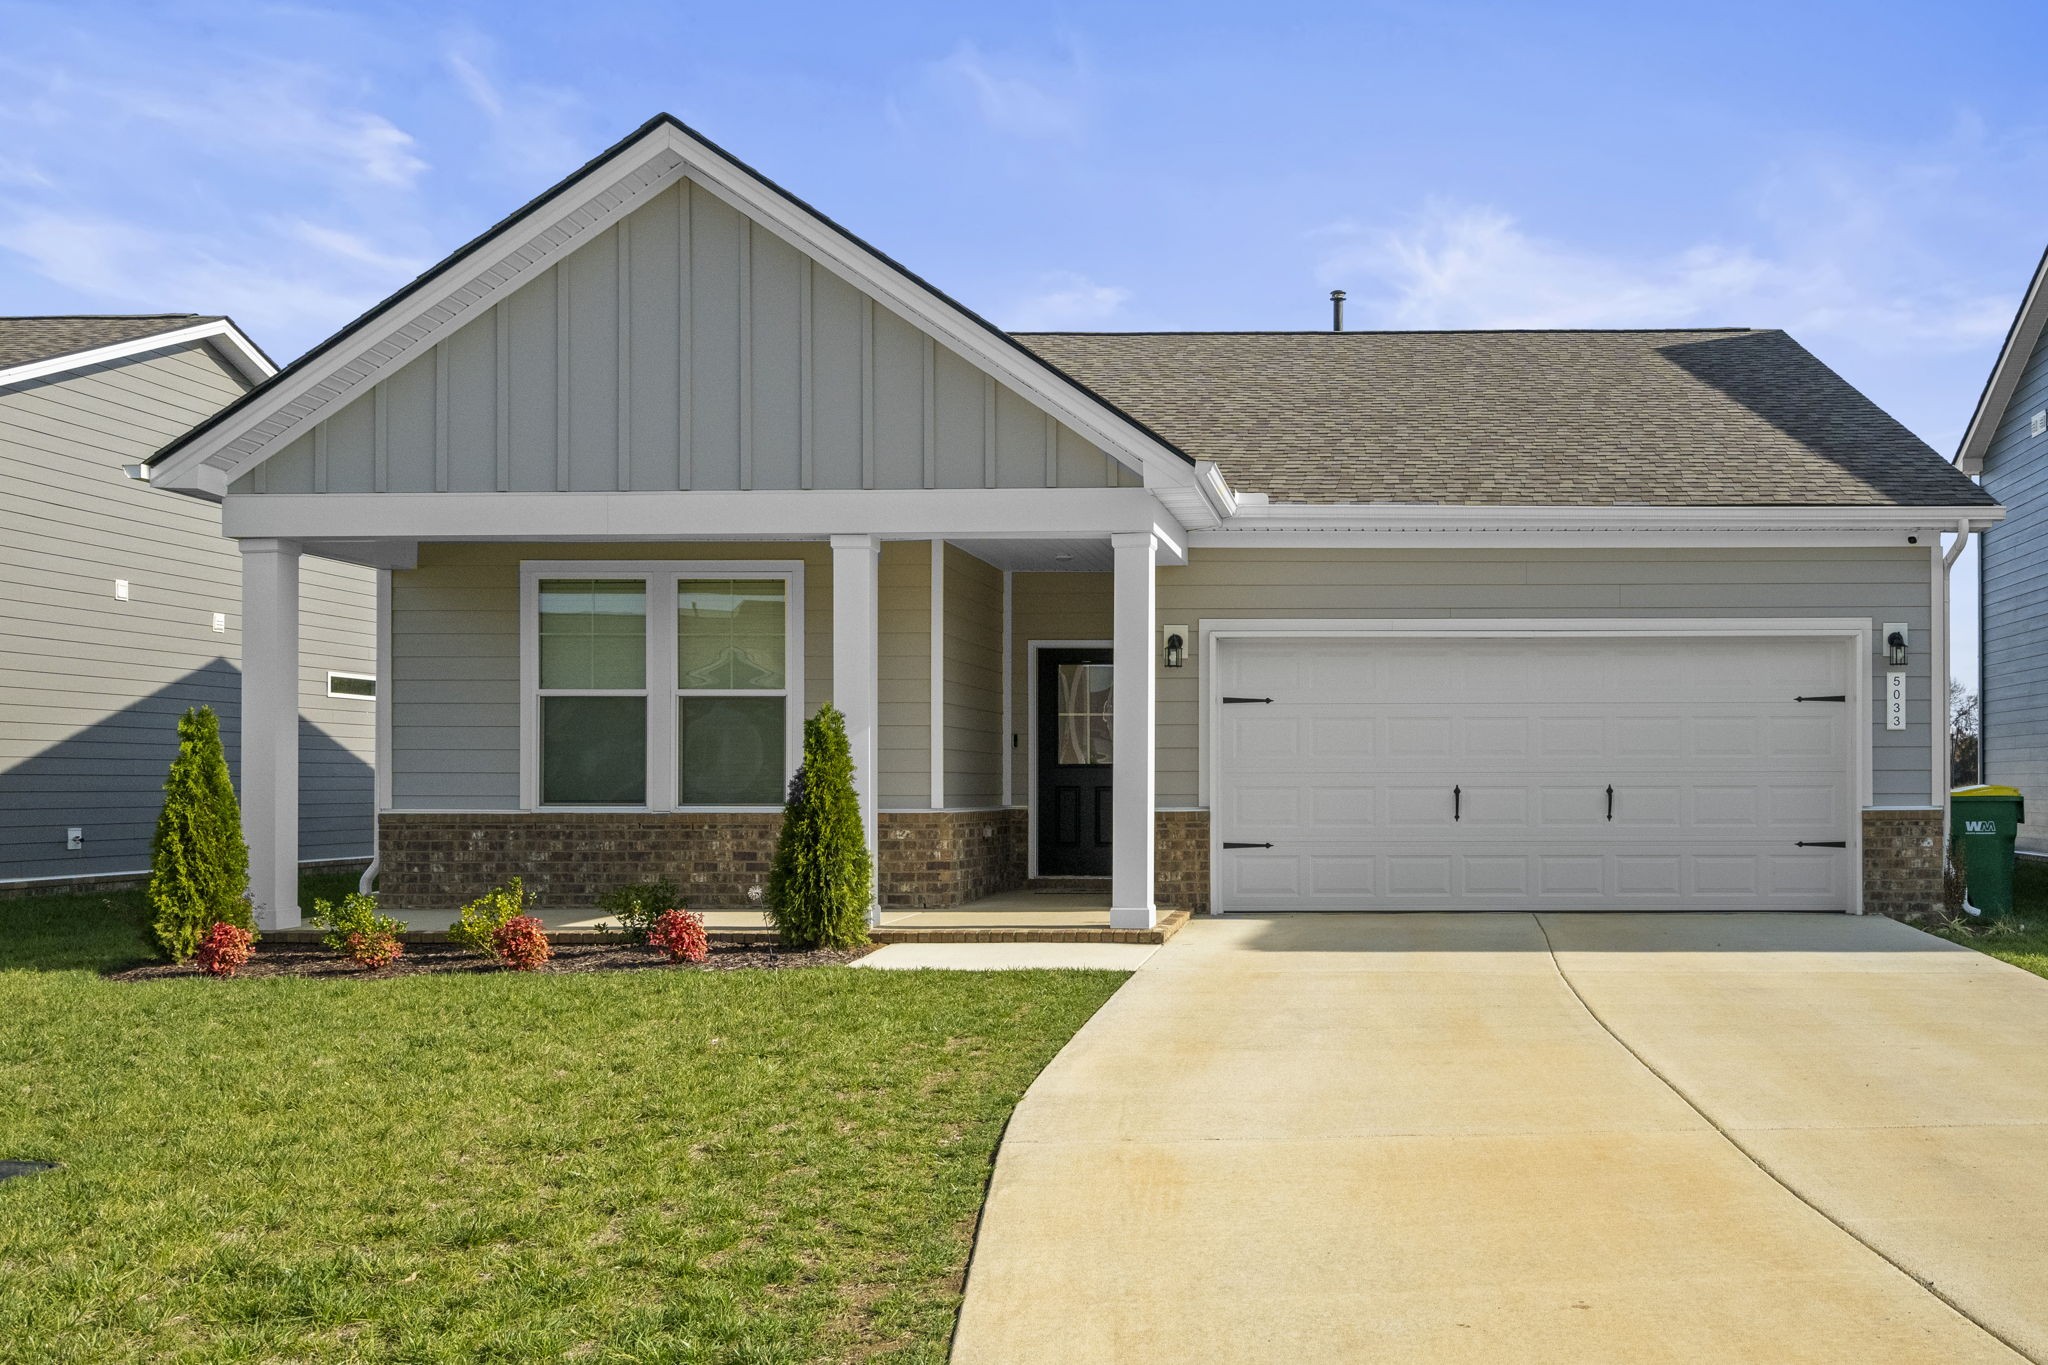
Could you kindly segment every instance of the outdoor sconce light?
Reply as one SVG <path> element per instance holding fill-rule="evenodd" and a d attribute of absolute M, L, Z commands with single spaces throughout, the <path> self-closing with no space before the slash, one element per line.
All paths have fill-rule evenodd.
<path fill-rule="evenodd" d="M 1170 669 L 1178 669 L 1184 666 L 1184 638 L 1178 633 L 1168 635 L 1165 643 L 1164 666 Z"/>
<path fill-rule="evenodd" d="M 1908 663 L 1907 650 L 1907 639 L 1904 631 L 1895 629 L 1888 634 L 1886 642 L 1889 664 L 1893 667 L 1903 667 Z"/>

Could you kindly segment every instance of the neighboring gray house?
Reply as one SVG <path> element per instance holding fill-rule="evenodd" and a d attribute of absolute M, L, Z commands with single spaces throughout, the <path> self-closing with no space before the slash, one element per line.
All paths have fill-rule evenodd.
<path fill-rule="evenodd" d="M 378 567 L 388 599 L 379 670 L 380 886 L 393 909 L 445 906 L 515 873 L 561 908 L 655 872 L 678 878 L 697 906 L 744 905 L 761 884 L 805 715 L 828 700 L 846 714 L 884 908 L 957 905 L 1040 878 L 1097 878 L 1113 926 L 1147 928 L 1159 910 L 1927 909 L 1940 894 L 1947 531 L 1995 522 L 1993 500 L 1781 331 L 1014 335 L 999 330 L 666 115 L 658 117 L 152 460 L 155 484 L 223 504 L 247 566 L 247 715 L 252 852 L 262 922 L 294 924 L 291 712 L 301 557 L 317 553 Z"/>
<path fill-rule="evenodd" d="M 221 715 L 232 761 L 237 749 L 243 626 L 240 555 L 221 533 L 219 509 L 199 501 L 164 497 L 123 472 L 274 373 L 271 363 L 225 317 L 161 316 L 0 317 L 0 888 L 88 878 L 126 878 L 144 870 L 179 715 L 190 705 L 209 704 Z M 375 651 L 373 575 L 353 565 L 314 561 L 305 574 L 297 747 L 302 755 L 301 852 L 307 860 L 360 859 L 370 855 L 374 714 L 371 678 Z"/>
<path fill-rule="evenodd" d="M 2042 257 L 1967 428 L 1955 463 L 2009 509 L 2007 520 L 1984 533 L 1980 543 L 1980 747 L 1983 781 L 2017 788 L 2026 796 L 2026 820 L 2019 829 L 2019 848 L 2025 852 L 2048 855 L 2048 345 L 2043 336 L 2048 320 L 2048 256 Z"/>

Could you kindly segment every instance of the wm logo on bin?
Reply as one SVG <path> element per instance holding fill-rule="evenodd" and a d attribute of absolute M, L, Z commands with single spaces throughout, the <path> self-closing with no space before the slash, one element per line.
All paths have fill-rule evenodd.
<path fill-rule="evenodd" d="M 1997 833 L 1995 821 L 1983 820 L 1965 820 L 1963 829 L 1965 834 L 1993 834 Z"/>

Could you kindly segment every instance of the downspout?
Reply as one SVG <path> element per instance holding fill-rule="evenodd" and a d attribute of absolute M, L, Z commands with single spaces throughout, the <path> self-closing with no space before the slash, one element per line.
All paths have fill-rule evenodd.
<path fill-rule="evenodd" d="M 1969 541 L 1971 533 L 1968 518 L 1959 519 L 1955 541 L 1942 557 L 1940 586 L 1942 614 L 1940 649 L 1941 674 L 1938 691 L 1941 698 L 1939 716 L 1943 741 L 1940 751 L 1946 759 L 1938 775 L 1940 781 L 1941 839 L 1939 853 L 1945 886 L 1952 838 L 1951 805 L 1947 792 L 1953 781 L 1953 750 L 1947 711 L 1950 659 L 1950 571 Z M 1979 752 L 1979 778 L 1984 776 L 1981 759 L 1983 739 L 1980 725 Z M 1980 676 L 1980 699 L 1982 694 L 1983 681 Z"/>

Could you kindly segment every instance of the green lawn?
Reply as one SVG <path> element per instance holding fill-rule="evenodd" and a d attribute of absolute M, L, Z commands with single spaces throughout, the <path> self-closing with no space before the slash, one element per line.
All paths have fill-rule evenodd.
<path fill-rule="evenodd" d="M 0 1360 L 784 1361 L 943 1358 L 995 1145 L 1021 1090 L 1124 978 L 1117 973 L 889 973 L 830 968 L 775 972 L 421 976 L 381 981 L 185 979 L 113 984 L 98 972 L 145 955 L 136 895 L 0 900 L 0 1156 L 58 1159 L 63 1170 L 0 1183 Z"/>
<path fill-rule="evenodd" d="M 2006 961 L 2048 978 L 2048 860 L 2021 858 L 2015 866 L 2015 915 L 1981 925 L 1959 924 L 1930 930 L 1938 935 Z"/>

